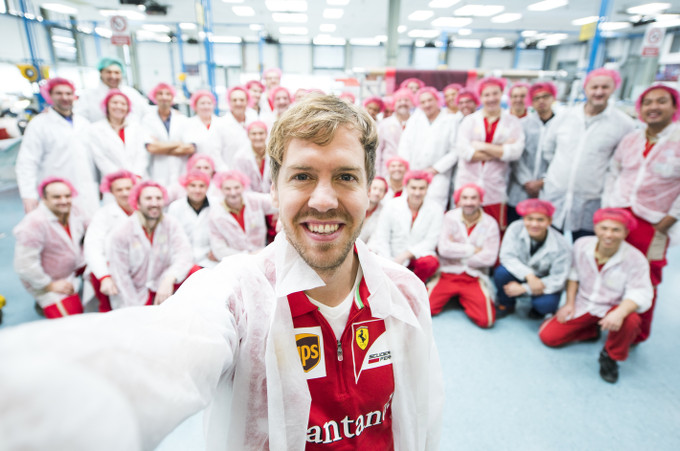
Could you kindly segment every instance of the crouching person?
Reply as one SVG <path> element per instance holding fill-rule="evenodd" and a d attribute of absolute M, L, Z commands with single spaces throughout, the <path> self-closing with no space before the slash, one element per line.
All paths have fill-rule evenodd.
<path fill-rule="evenodd" d="M 640 333 L 641 320 L 639 314 L 650 308 L 653 292 L 649 272 L 649 265 L 644 255 L 624 240 L 630 231 L 636 227 L 636 221 L 628 211 L 620 209 L 600 209 L 594 214 L 595 237 L 583 237 L 575 242 L 573 252 L 573 262 L 567 285 L 567 303 L 558 310 L 555 316 L 542 325 L 538 335 L 544 344 L 553 347 L 571 342 L 598 339 L 601 331 L 609 331 L 607 339 L 599 357 L 601 378 L 613 384 L 618 378 L 618 361 L 626 360 L 631 345 Z"/>
<path fill-rule="evenodd" d="M 190 243 L 180 223 L 172 217 L 163 214 L 163 208 L 167 200 L 167 193 L 161 185 L 151 181 L 142 181 L 135 186 L 129 195 L 129 205 L 136 212 L 117 227 L 112 233 L 107 248 L 110 274 L 117 289 L 117 294 L 109 295 L 112 309 L 134 306 L 160 304 L 172 295 L 189 273 L 197 268 L 192 268 L 193 255 Z"/>
<path fill-rule="evenodd" d="M 42 200 L 37 208 L 26 215 L 13 231 L 16 241 L 14 260 L 14 268 L 25 288 L 36 299 L 36 310 L 51 319 L 76 314 L 83 313 L 83 307 L 78 292 L 81 285 L 80 277 L 84 271 L 85 263 L 83 255 L 82 243 L 87 225 L 86 217 L 72 203 L 72 199 L 78 193 L 68 180 L 50 176 L 40 183 L 38 190 Z"/>
<path fill-rule="evenodd" d="M 524 220 L 514 221 L 508 228 L 502 243 L 500 253 L 500 265 L 494 272 L 494 279 L 497 290 L 497 318 L 502 318 L 514 312 L 517 299 L 521 297 L 530 297 L 532 307 L 529 313 L 530 318 L 538 319 L 557 310 L 565 283 L 571 267 L 571 251 L 569 243 L 558 231 L 550 227 L 555 209 L 551 202 L 535 199 L 527 199 L 517 204 L 516 211 Z"/>
<path fill-rule="evenodd" d="M 438 245 L 438 251 L 441 267 L 441 278 L 430 294 L 430 303 L 432 316 L 438 314 L 452 297 L 456 296 L 468 317 L 479 327 L 486 328 L 493 326 L 495 319 L 495 311 L 488 276 L 489 270 L 496 261 L 500 244 L 500 233 L 496 219 L 482 211 L 483 189 L 474 184 L 466 184 L 454 193 L 454 200 L 457 208 L 446 213 Z"/>

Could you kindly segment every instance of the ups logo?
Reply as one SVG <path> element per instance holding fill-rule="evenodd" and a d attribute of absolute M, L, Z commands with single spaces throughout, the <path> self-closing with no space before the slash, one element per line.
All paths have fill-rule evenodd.
<path fill-rule="evenodd" d="M 296 335 L 296 342 L 299 355 L 303 369 L 306 373 L 310 371 L 316 367 L 320 361 L 320 344 L 318 335 L 305 333 Z"/>

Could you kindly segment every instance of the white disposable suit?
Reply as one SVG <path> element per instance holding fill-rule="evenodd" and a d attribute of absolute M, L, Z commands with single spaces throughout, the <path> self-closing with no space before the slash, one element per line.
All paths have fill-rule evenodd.
<path fill-rule="evenodd" d="M 204 267 L 214 267 L 218 262 L 211 260 L 207 257 L 210 252 L 209 217 L 210 212 L 214 205 L 218 205 L 219 200 L 212 198 L 208 199 L 210 206 L 202 209 L 198 215 L 189 203 L 186 196 L 183 196 L 170 204 L 167 211 L 168 215 L 173 216 L 181 225 L 191 244 L 193 252 L 193 262 L 198 265 Z"/>
<path fill-rule="evenodd" d="M 83 143 L 91 154 L 93 160 L 102 177 L 114 172 L 124 169 L 145 178 L 148 161 L 148 156 L 144 144 L 144 133 L 141 127 L 135 123 L 127 121 L 124 129 L 125 143 L 111 126 L 106 118 L 90 125 L 87 134 L 84 139 Z"/>
<path fill-rule="evenodd" d="M 260 193 L 269 193 L 272 185 L 269 161 L 269 157 L 265 154 L 264 159 L 264 171 L 261 173 L 254 153 L 251 146 L 245 146 L 238 151 L 233 160 L 233 168 L 247 176 L 250 181 L 250 190 Z"/>
<path fill-rule="evenodd" d="M 87 266 L 87 271 L 93 274 L 99 280 L 105 276 L 110 274 L 108 266 L 108 259 L 109 251 L 107 248 L 109 244 L 108 237 L 113 230 L 129 217 L 122 208 L 114 201 L 103 206 L 95 212 L 84 239 L 84 255 Z"/>
<path fill-rule="evenodd" d="M 376 150 L 375 170 L 377 175 L 388 178 L 388 173 L 386 163 L 392 158 L 398 155 L 399 144 L 404 128 L 395 114 L 383 120 L 378 123 L 378 146 Z"/>
<path fill-rule="evenodd" d="M 78 93 L 78 98 L 74 104 L 74 112 L 83 116 L 91 122 L 95 122 L 107 118 L 101 105 L 111 88 L 110 88 L 100 80 L 96 88 L 83 91 Z M 138 123 L 142 120 L 143 116 L 151 109 L 148 100 L 132 87 L 121 85 L 117 88 L 124 93 L 130 100 L 130 114 L 128 118 L 131 122 Z"/>
<path fill-rule="evenodd" d="M 252 122 L 257 120 L 257 115 L 255 111 L 251 109 L 246 109 L 246 120 L 245 124 L 239 123 L 229 111 L 223 116 L 218 118 L 212 126 L 211 124 L 211 130 L 214 126 L 216 135 L 216 151 L 215 155 L 217 158 L 215 162 L 218 171 L 224 171 L 233 167 L 233 160 L 236 154 L 243 148 L 250 148 L 250 141 L 245 127 Z"/>

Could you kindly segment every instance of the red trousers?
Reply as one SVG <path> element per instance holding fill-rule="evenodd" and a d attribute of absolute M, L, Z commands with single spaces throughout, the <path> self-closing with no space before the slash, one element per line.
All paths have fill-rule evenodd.
<path fill-rule="evenodd" d="M 651 307 L 645 312 L 640 314 L 641 322 L 641 333 L 635 342 L 641 342 L 646 340 L 649 336 L 651 332 L 651 324 L 657 296 L 657 286 L 662 282 L 662 270 L 667 264 L 666 254 L 669 242 L 668 237 L 657 232 L 652 224 L 639 217 L 634 215 L 638 223 L 637 227 L 629 233 L 626 241 L 638 249 L 647 257 L 650 267 L 650 274 L 651 282 L 654 288 L 654 294 Z"/>
<path fill-rule="evenodd" d="M 581 341 L 591 339 L 597 336 L 600 318 L 587 313 L 579 317 L 560 323 L 555 316 L 544 322 L 539 331 L 539 337 L 544 344 L 551 347 L 555 347 L 576 341 Z M 621 327 L 618 331 L 609 331 L 604 348 L 613 360 L 622 361 L 628 357 L 630 346 L 634 343 L 640 332 L 641 318 L 637 313 L 633 312 L 625 318 Z"/>
<path fill-rule="evenodd" d="M 412 259 L 409 265 L 408 269 L 412 271 L 415 275 L 425 283 L 428 279 L 434 275 L 437 270 L 439 266 L 439 259 L 435 256 L 426 256 L 418 259 Z"/>
<path fill-rule="evenodd" d="M 502 238 L 503 234 L 507 227 L 507 203 L 501 203 L 488 205 L 482 207 L 483 211 L 494 218 L 498 223 Z"/>
<path fill-rule="evenodd" d="M 99 312 L 106 312 L 111 311 L 111 307 L 109 297 L 100 292 L 100 288 L 101 284 L 99 279 L 97 279 L 95 275 L 91 273 L 90 276 L 90 280 L 93 287 L 95 293 L 95 297 L 97 298 L 99 305 Z"/>
<path fill-rule="evenodd" d="M 204 268 L 198 265 L 194 265 L 190 270 L 185 279 L 180 282 L 173 285 L 173 293 L 177 291 L 182 284 L 194 273 Z M 154 305 L 154 300 L 157 293 L 149 290 L 149 296 L 145 305 Z"/>
<path fill-rule="evenodd" d="M 47 319 L 52 319 L 77 314 L 83 314 L 83 308 L 82 303 L 78 294 L 73 294 L 62 299 L 53 304 L 43 308 L 43 311 Z"/>
<path fill-rule="evenodd" d="M 495 310 L 492 299 L 489 295 L 488 291 L 483 288 L 482 283 L 479 279 L 466 273 L 458 274 L 442 273 L 440 279 L 430 294 L 430 304 L 432 316 L 439 314 L 452 297 L 457 296 L 459 301 L 467 316 L 479 327 L 486 328 L 493 326 L 495 319 Z"/>

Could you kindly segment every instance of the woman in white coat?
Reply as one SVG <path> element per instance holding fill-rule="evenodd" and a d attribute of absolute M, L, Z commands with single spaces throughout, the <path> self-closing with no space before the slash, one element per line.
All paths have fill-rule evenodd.
<path fill-rule="evenodd" d="M 218 150 L 218 137 L 215 128 L 211 126 L 219 120 L 215 114 L 216 100 L 212 92 L 205 90 L 197 90 L 192 95 L 190 99 L 190 107 L 196 114 L 187 120 L 192 136 L 191 141 L 195 143 L 197 153 L 209 155 L 214 158 Z"/>

